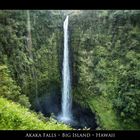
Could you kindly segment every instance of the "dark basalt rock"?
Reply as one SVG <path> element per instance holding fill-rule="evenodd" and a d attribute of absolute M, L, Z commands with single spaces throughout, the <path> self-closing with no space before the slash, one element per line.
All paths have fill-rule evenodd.
<path fill-rule="evenodd" d="M 95 115 L 91 110 L 89 107 L 83 107 L 76 103 L 73 103 L 73 113 L 74 119 L 77 123 L 75 124 L 77 125 L 73 127 L 78 128 L 85 128 L 83 127 L 89 128 L 93 130 L 95 130 L 97 127 Z"/>

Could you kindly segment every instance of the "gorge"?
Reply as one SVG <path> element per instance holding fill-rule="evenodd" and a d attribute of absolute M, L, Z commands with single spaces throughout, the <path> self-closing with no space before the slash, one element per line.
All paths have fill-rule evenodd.
<path fill-rule="evenodd" d="M 138 130 L 140 127 L 139 123 L 140 113 L 140 68 L 140 48 L 139 50 L 140 42 L 140 10 L 0 10 L 0 81 L 0 122 L 0 128 L 22 129 L 25 128 L 35 129 L 39 128 L 48 129 L 70 129 L 69 126 L 75 129 L 110 130 Z M 35 114 L 28 117 L 27 109 Z M 34 123 L 31 119 L 34 118 L 36 123 Z M 23 119 L 26 119 L 26 123 L 24 123 Z M 43 121 L 42 124 L 38 122 Z M 37 123 L 41 124 L 37 126 Z"/>

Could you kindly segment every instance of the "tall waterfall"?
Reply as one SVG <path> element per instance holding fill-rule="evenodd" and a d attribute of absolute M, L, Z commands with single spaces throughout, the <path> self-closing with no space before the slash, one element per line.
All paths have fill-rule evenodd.
<path fill-rule="evenodd" d="M 63 25 L 64 33 L 64 45 L 63 60 L 63 69 L 62 73 L 63 75 L 63 80 L 62 95 L 62 110 L 61 119 L 62 121 L 66 121 L 66 122 L 71 120 L 72 115 L 71 110 L 72 103 L 71 88 L 71 80 L 70 71 L 69 56 L 68 40 L 69 35 L 68 37 L 68 15 L 65 20 Z"/>

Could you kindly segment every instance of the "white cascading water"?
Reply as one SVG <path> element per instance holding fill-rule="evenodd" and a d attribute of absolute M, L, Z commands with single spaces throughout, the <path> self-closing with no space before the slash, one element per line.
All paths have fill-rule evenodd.
<path fill-rule="evenodd" d="M 67 122 L 71 121 L 72 117 L 71 109 L 72 105 L 71 87 L 71 79 L 70 72 L 69 57 L 68 39 L 68 15 L 65 20 L 63 25 L 64 31 L 64 50 L 63 54 L 64 52 L 63 57 L 63 70 L 62 72 L 63 76 L 63 80 L 62 95 L 62 109 L 61 120 L 65 122 Z"/>

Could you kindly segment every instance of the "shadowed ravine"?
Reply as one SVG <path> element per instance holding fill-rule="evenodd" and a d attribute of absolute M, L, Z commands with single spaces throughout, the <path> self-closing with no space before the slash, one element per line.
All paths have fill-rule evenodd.
<path fill-rule="evenodd" d="M 72 104 L 73 104 L 72 108 L 73 120 L 69 122 L 65 122 L 66 124 L 70 124 L 73 128 L 79 129 L 79 128 L 81 129 L 86 127 L 87 128 L 91 128 L 89 129 L 94 130 L 98 127 L 97 126 L 95 115 L 91 110 L 89 107 L 84 107 L 77 103 L 73 101 Z M 58 120 L 57 115 L 58 117 L 61 111 L 61 96 L 58 96 L 62 94 L 59 94 L 59 95 L 56 93 L 61 91 L 53 90 L 50 96 L 46 95 L 41 97 L 40 99 L 39 97 L 41 108 L 41 112 L 47 117 L 51 116 L 53 114 L 52 118 L 53 116 L 56 120 L 57 118 Z M 59 119 L 58 121 L 60 121 Z"/>
<path fill-rule="evenodd" d="M 83 10 L 71 10 L 61 9 L 55 10 L 51 9 L 45 10 L 6 10 L 0 10 L 0 130 L 68 130 L 74 128 L 90 128 L 93 130 L 140 130 L 140 44 L 140 10 Z M 65 124 L 71 124 L 71 128 Z"/>
<path fill-rule="evenodd" d="M 69 41 L 69 36 L 68 27 L 69 17 L 67 16 L 63 24 L 64 36 L 64 43 L 62 67 L 62 93 L 60 89 L 59 90 L 54 88 L 53 89 L 51 92 L 50 96 L 46 95 L 42 96 L 39 100 L 40 100 L 41 108 L 37 105 L 38 111 L 40 111 L 47 116 L 51 116 L 53 112 L 54 115 L 52 116 L 59 121 L 69 125 L 76 129 L 83 128 L 89 128 L 95 130 L 97 126 L 96 122 L 95 115 L 90 109 L 89 107 L 83 107 L 81 106 L 77 103 L 73 101 L 72 100 L 72 85 L 71 69 L 70 64 L 72 60 L 69 59 L 71 59 L 70 55 L 71 55 L 69 51 L 70 51 L 68 43 Z M 57 94 L 60 93 L 61 93 L 61 94 Z"/>

